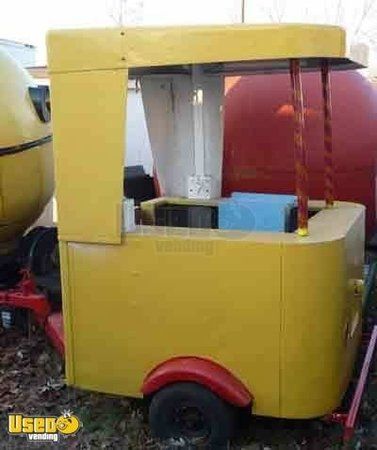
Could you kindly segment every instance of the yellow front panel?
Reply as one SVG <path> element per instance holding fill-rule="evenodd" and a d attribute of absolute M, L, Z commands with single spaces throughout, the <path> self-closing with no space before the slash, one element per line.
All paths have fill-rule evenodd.
<path fill-rule="evenodd" d="M 279 415 L 280 267 L 279 243 L 268 244 L 239 240 L 199 239 L 171 234 L 167 237 L 162 230 L 146 236 L 142 231 L 127 235 L 121 246 L 68 244 L 68 263 L 63 266 L 64 279 L 70 279 L 65 287 L 64 303 L 68 321 L 68 382 L 84 388 L 140 397 L 140 388 L 144 377 L 155 365 L 174 356 L 193 355 L 211 358 L 230 370 L 247 385 L 255 397 L 254 412 L 258 414 Z"/>
<path fill-rule="evenodd" d="M 125 143 L 126 77 L 128 73 L 124 70 L 107 70 L 64 74 L 56 74 L 51 77 L 52 85 L 54 152 L 56 167 L 57 197 L 60 239 L 91 242 L 119 243 L 121 226 L 121 204 L 123 193 L 123 166 Z"/>

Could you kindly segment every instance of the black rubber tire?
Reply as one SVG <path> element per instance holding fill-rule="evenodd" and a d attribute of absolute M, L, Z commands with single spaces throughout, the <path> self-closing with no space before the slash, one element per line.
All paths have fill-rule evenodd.
<path fill-rule="evenodd" d="M 36 239 L 38 239 L 39 235 L 43 233 L 48 228 L 43 226 L 38 226 L 33 228 L 24 235 L 21 240 L 19 248 L 20 257 L 21 261 L 20 261 L 22 266 L 28 266 L 29 262 L 29 255 L 33 244 Z"/>
<path fill-rule="evenodd" d="M 24 263 L 31 271 L 36 276 L 42 276 L 58 270 L 58 257 L 53 258 L 58 250 L 57 227 L 37 227 L 31 230 L 23 239 L 22 246 L 22 251 Z"/>
<path fill-rule="evenodd" d="M 199 445 L 201 446 L 192 448 L 212 448 L 216 449 L 225 448 L 228 441 L 233 436 L 235 416 L 235 408 L 224 401 L 208 389 L 196 383 L 186 382 L 181 382 L 170 385 L 160 390 L 153 397 L 149 409 L 149 423 L 153 434 L 160 439 L 180 438 L 189 444 Z M 200 423 L 203 423 L 203 430 L 186 430 L 177 422 L 180 408 L 184 408 L 193 410 L 196 408 L 200 415 Z"/>

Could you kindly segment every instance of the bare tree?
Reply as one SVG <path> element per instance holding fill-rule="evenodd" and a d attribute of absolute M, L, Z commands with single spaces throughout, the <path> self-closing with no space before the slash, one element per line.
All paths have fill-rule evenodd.
<path fill-rule="evenodd" d="M 126 24 L 127 10 L 127 6 L 128 0 L 113 0 L 109 2 L 109 14 L 110 18 L 114 21 L 116 25 L 120 26 L 124 26 Z"/>
<path fill-rule="evenodd" d="M 335 23 L 338 24 L 342 24 L 344 20 L 344 0 L 337 0 L 336 8 L 335 13 Z"/>
<path fill-rule="evenodd" d="M 268 17 L 270 21 L 274 23 L 281 23 L 284 17 L 287 4 L 287 0 L 272 0 L 272 3 L 269 5 L 263 4 L 262 9 Z"/>
<path fill-rule="evenodd" d="M 335 24 L 343 26 L 349 30 L 350 38 L 351 41 L 362 40 L 373 46 L 377 47 L 377 0 L 358 0 L 357 7 L 360 12 L 354 25 L 347 24 L 347 9 L 346 5 L 349 4 L 346 0 L 336 0 L 330 9 L 329 1 L 324 1 L 323 21 L 329 23 Z M 286 19 L 287 0 L 270 0 L 269 4 L 264 4 L 262 8 L 271 22 L 279 23 Z M 318 2 L 306 2 L 302 1 L 301 3 L 303 18 L 305 21 L 309 20 L 314 11 L 318 12 Z"/>
<path fill-rule="evenodd" d="M 109 14 L 110 18 L 114 21 L 117 26 L 123 26 L 127 24 L 131 24 L 140 23 L 142 20 L 143 0 L 108 0 L 109 8 Z"/>
<path fill-rule="evenodd" d="M 377 46 L 377 0 L 364 0 L 360 17 L 354 29 L 353 34 L 353 38 L 356 40 L 360 38 L 366 40 L 370 44 L 375 47 Z"/>
<path fill-rule="evenodd" d="M 275 11 L 276 19 L 276 20 L 278 23 L 282 22 L 283 18 L 284 17 L 287 5 L 287 0 L 273 0 L 273 7 Z"/>
<path fill-rule="evenodd" d="M 364 2 L 362 8 L 362 12 L 354 32 L 356 36 L 357 34 L 361 32 L 362 28 L 366 21 L 369 17 L 373 10 L 376 4 L 376 0 L 364 0 Z"/>

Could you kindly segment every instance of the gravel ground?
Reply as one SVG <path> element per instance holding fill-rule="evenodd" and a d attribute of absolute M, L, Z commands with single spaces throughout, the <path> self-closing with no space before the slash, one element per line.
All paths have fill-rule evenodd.
<path fill-rule="evenodd" d="M 32 329 L 27 337 L 16 331 L 0 331 L 0 449 L 83 449 L 156 449 L 191 448 L 177 443 L 157 443 L 150 436 L 146 422 L 146 412 L 143 403 L 109 395 L 88 392 L 68 387 L 64 384 L 63 364 L 40 330 Z M 341 449 L 341 429 L 338 425 L 324 423 L 318 420 L 299 421 L 253 418 L 246 422 L 237 439 L 228 448 L 233 449 L 258 450 L 266 449 Z M 63 439 L 57 444 L 27 443 L 24 436 L 8 436 L 7 431 L 7 412 L 19 412 L 30 415 L 47 414 L 56 416 L 68 408 L 83 421 L 83 427 L 76 436 Z M 377 449 L 377 372 L 375 363 L 364 400 L 359 428 L 353 443 L 347 448 L 358 449 Z"/>

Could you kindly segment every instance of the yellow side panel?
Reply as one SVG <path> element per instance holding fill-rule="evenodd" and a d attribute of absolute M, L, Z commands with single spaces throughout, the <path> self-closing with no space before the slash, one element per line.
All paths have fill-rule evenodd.
<path fill-rule="evenodd" d="M 71 298 L 70 292 L 69 275 L 68 248 L 69 244 L 63 241 L 59 241 L 59 253 L 61 272 L 61 283 L 63 302 L 64 335 L 65 349 L 65 374 L 68 384 L 74 384 L 74 378 L 72 358 L 72 351 L 73 347 L 72 338 L 73 335 L 72 330 L 72 314 L 70 304 L 71 304 L 67 299 Z"/>
<path fill-rule="evenodd" d="M 282 353 L 281 378 L 281 416 L 291 418 L 316 417 L 332 411 L 338 407 L 352 374 L 354 358 L 360 336 L 361 322 L 361 299 L 355 299 L 348 287 L 349 282 L 356 272 L 361 278 L 363 246 L 353 246 L 353 254 L 347 255 L 346 239 L 339 239 L 333 241 L 309 245 L 284 246 L 282 268 L 282 286 L 283 300 L 281 349 Z M 350 231 L 354 237 L 353 228 L 362 234 L 363 222 L 362 215 Z M 346 334 L 353 328 L 352 334 Z"/>
<path fill-rule="evenodd" d="M 63 274 L 69 285 L 64 294 L 65 318 L 70 321 L 66 328 L 67 333 L 69 381 L 82 388 L 140 397 L 140 388 L 145 375 L 160 362 L 179 355 L 195 355 L 215 360 L 231 371 L 248 387 L 255 397 L 253 408 L 255 414 L 279 415 L 279 350 L 280 326 L 280 243 L 260 243 L 244 240 L 199 239 L 188 235 L 183 237 L 158 235 L 143 236 L 141 230 L 125 237 L 121 246 L 95 245 L 68 243 L 68 264 L 63 264 Z"/>
<path fill-rule="evenodd" d="M 365 206 L 363 211 L 345 236 L 344 243 L 345 254 L 346 274 L 347 287 L 345 301 L 346 299 L 345 320 L 343 327 L 343 335 L 346 339 L 341 382 L 342 393 L 346 390 L 353 374 L 355 360 L 357 355 L 362 329 L 362 295 L 357 295 L 353 287 L 353 280 L 363 280 L 363 270 L 365 258 L 364 254 L 365 242 Z"/>
<path fill-rule="evenodd" d="M 51 31 L 48 36 L 49 68 L 51 72 L 103 69 L 122 67 L 144 67 L 166 65 L 233 61 L 320 57 L 339 58 L 345 57 L 345 33 L 342 28 L 329 25 L 271 24 L 269 25 L 238 25 L 167 27 L 98 29 Z"/>
<path fill-rule="evenodd" d="M 121 204 L 123 185 L 123 166 L 125 145 L 126 77 L 128 73 L 124 70 L 106 70 L 52 75 L 52 98 L 54 151 L 56 166 L 56 175 L 59 233 L 60 239 L 86 242 L 119 243 L 121 226 Z"/>

